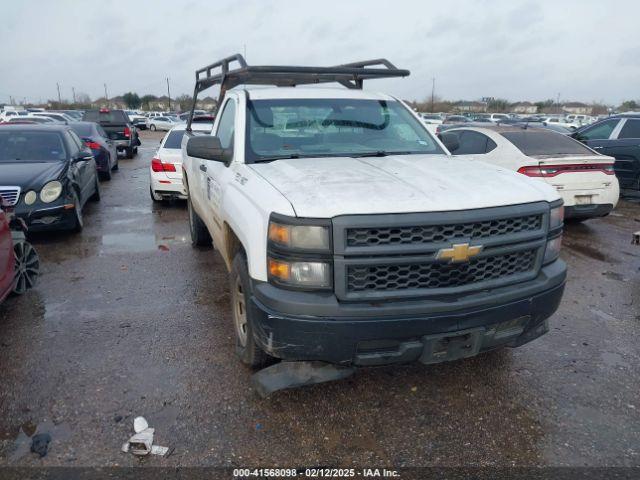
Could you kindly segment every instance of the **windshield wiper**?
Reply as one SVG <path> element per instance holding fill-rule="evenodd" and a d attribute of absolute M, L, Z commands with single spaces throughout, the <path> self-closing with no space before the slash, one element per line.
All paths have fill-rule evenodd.
<path fill-rule="evenodd" d="M 349 156 L 353 158 L 376 157 L 384 157 L 392 155 L 400 155 L 417 154 L 422 152 L 406 151 L 393 151 L 377 150 L 379 151 L 361 153 L 350 155 Z"/>

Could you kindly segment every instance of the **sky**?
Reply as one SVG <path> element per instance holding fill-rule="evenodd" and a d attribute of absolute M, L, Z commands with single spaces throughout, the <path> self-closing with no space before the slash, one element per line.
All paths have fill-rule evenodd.
<path fill-rule="evenodd" d="M 627 99 L 640 99 L 640 2 L 636 0 L 392 0 L 42 0 L 0 1 L 0 103 L 8 102 L 9 96 L 30 102 L 57 98 L 57 83 L 63 99 L 72 99 L 72 88 L 95 98 L 103 96 L 105 82 L 110 98 L 131 90 L 140 94 L 165 95 L 168 77 L 172 96 L 193 91 L 194 70 L 234 53 L 245 53 L 249 64 L 288 65 L 330 65 L 383 57 L 412 74 L 404 79 L 372 80 L 364 88 L 389 93 L 411 101 L 429 98 L 434 77 L 436 95 L 442 98 L 473 100 L 490 97 L 533 101 L 560 97 L 561 101 L 596 101 L 616 105 Z M 214 87 L 207 94 L 218 95 Z"/>

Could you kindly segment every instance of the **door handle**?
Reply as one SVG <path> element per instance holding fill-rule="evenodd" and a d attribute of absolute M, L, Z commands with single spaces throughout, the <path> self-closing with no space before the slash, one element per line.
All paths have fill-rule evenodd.
<path fill-rule="evenodd" d="M 204 172 L 208 171 L 207 170 L 207 169 L 206 165 L 202 164 L 200 164 L 199 169 Z"/>
<path fill-rule="evenodd" d="M 593 149 L 595 150 L 599 150 L 605 148 L 602 146 L 594 146 Z"/>

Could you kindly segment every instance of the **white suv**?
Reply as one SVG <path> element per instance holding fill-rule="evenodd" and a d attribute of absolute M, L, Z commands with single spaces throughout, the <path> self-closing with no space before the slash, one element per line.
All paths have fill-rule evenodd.
<path fill-rule="evenodd" d="M 186 134 L 183 140 L 183 178 L 188 195 L 190 230 L 194 245 L 213 243 L 228 267 L 236 347 L 241 360 L 256 368 L 273 357 L 289 360 L 317 360 L 343 365 L 375 365 L 416 361 L 431 363 L 464 358 L 492 348 L 525 344 L 548 331 L 547 319 L 556 310 L 563 292 L 567 266 L 559 258 L 563 217 L 562 200 L 554 188 L 506 169 L 451 156 L 437 138 L 431 135 L 414 112 L 394 96 L 361 91 L 362 79 L 408 75 L 384 60 L 381 67 L 365 62 L 334 67 L 250 67 L 239 54 L 197 71 L 196 93 L 221 82 L 224 94 L 211 136 Z M 290 88 L 296 85 L 336 81 L 350 88 Z M 270 83 L 281 88 L 229 88 L 249 83 Z M 239 62 L 240 68 L 229 69 L 230 62 Z M 225 75 L 212 73 L 220 67 Z"/>

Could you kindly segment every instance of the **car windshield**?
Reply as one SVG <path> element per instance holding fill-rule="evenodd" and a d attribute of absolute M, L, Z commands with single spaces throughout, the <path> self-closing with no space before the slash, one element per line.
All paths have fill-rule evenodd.
<path fill-rule="evenodd" d="M 127 115 L 122 111 L 117 110 L 111 111 L 105 110 L 107 111 L 86 111 L 83 117 L 83 120 L 96 122 L 104 124 L 119 124 L 128 123 L 129 119 Z"/>
<path fill-rule="evenodd" d="M 93 130 L 92 125 L 88 124 L 72 124 L 71 127 L 79 136 L 83 137 L 87 137 L 92 135 L 93 134 Z"/>
<path fill-rule="evenodd" d="M 528 156 L 546 156 L 569 155 L 592 155 L 593 152 L 580 143 L 565 135 L 549 131 L 536 131 L 527 129 L 522 131 L 506 132 L 502 132 L 501 135 L 512 143 L 524 154 Z"/>
<path fill-rule="evenodd" d="M 0 131 L 0 162 L 31 161 L 59 161 L 67 159 L 61 135 L 57 132 L 27 131 L 14 130 L 13 128 L 9 131 Z"/>
<path fill-rule="evenodd" d="M 183 130 L 176 130 L 170 132 L 167 136 L 163 146 L 163 148 L 168 149 L 181 149 L 181 144 L 185 131 Z"/>
<path fill-rule="evenodd" d="M 396 154 L 439 154 L 443 152 L 421 123 L 406 108 L 396 101 L 348 99 L 328 99 L 278 99 L 249 101 L 246 142 L 246 154 L 248 163 L 278 159 L 326 156 L 358 156 Z"/>

